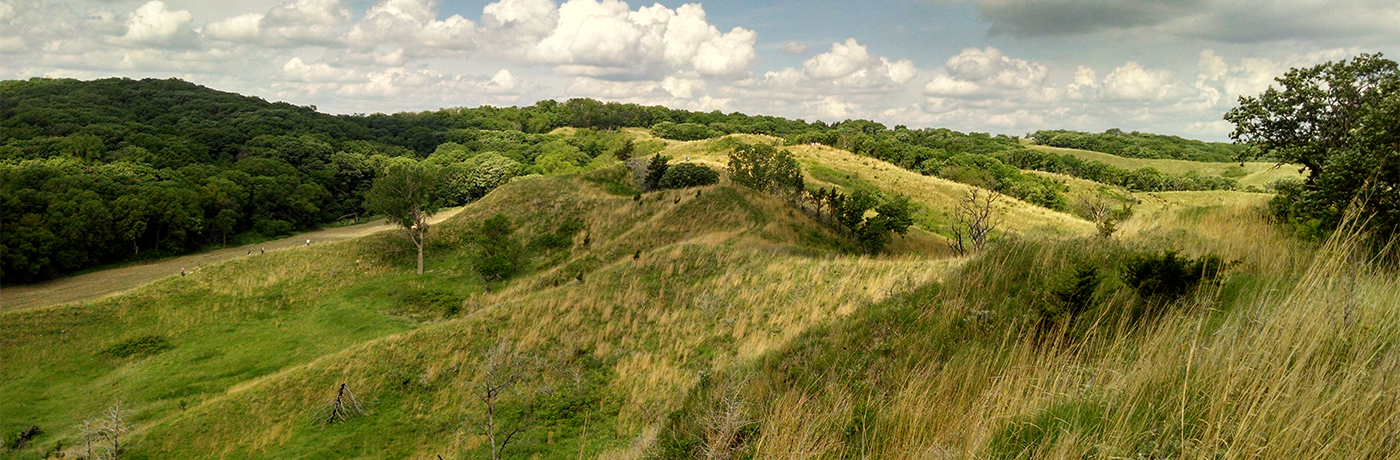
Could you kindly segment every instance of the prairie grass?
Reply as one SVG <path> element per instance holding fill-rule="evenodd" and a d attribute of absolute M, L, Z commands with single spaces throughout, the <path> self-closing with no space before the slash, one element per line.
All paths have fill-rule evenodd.
<path fill-rule="evenodd" d="M 1367 264 L 1345 233 L 1318 249 L 1291 242 L 1262 221 L 1257 199 L 1248 195 L 1212 194 L 1199 197 L 1207 209 L 1179 208 L 1144 214 L 1121 240 L 1006 243 L 946 275 L 944 282 L 919 288 L 857 310 L 848 320 L 812 330 L 754 364 L 726 371 L 751 383 L 746 393 L 752 416 L 765 419 L 755 441 L 740 448 L 755 458 L 794 458 L 792 446 L 822 446 L 804 458 L 1335 458 L 1389 458 L 1400 454 L 1400 394 L 1393 379 L 1400 364 L 1400 283 L 1392 271 Z M 1032 314 L 1056 281 L 1055 273 L 1107 254 L 1158 249 L 1181 241 L 1189 252 L 1226 254 L 1240 261 L 1224 279 L 1164 305 L 1164 313 L 1144 321 L 1112 320 L 1112 313 L 1144 302 L 1107 280 L 1094 295 L 1102 316 L 1089 315 L 1079 328 L 1062 328 L 1047 336 L 1014 316 Z M 706 399 L 695 395 L 662 435 L 661 457 L 685 456 L 694 451 L 695 411 L 703 411 Z M 814 425 L 793 424 L 794 416 L 810 419 Z M 837 428 L 812 432 L 824 422 Z"/>
<path fill-rule="evenodd" d="M 856 155 L 850 152 L 821 145 L 796 145 L 785 147 L 808 169 L 817 166 L 851 176 L 847 181 L 868 184 L 885 191 L 906 194 L 912 201 L 932 210 L 945 213 L 953 209 L 971 186 L 937 177 L 923 175 L 878 159 Z M 1007 197 L 999 204 L 1005 222 L 1004 229 L 1013 233 L 1043 237 L 1056 237 L 1090 235 L 1095 231 L 1093 224 L 1069 214 L 1052 210 Z M 721 148 L 728 142 L 777 143 L 782 139 L 769 136 L 742 134 L 734 134 L 718 139 L 699 141 L 667 141 L 668 148 L 663 152 L 677 159 L 689 157 L 693 161 L 723 169 L 727 167 L 728 149 Z M 807 177 L 815 183 L 831 183 L 818 177 Z M 937 231 L 941 228 L 927 229 Z"/>
<path fill-rule="evenodd" d="M 1081 159 L 1101 162 L 1117 167 L 1132 170 L 1150 167 L 1167 174 L 1182 175 L 1193 172 L 1203 176 L 1220 176 L 1232 171 L 1239 175 L 1238 180 L 1241 187 L 1256 187 L 1263 188 L 1280 179 L 1291 178 L 1301 179 L 1300 166 L 1287 164 L 1281 166 L 1271 162 L 1252 162 L 1236 163 L 1221 163 L 1168 159 L 1148 159 L 1123 157 L 1094 151 L 1055 147 L 1025 143 L 1026 148 L 1063 155 L 1071 155 Z"/>

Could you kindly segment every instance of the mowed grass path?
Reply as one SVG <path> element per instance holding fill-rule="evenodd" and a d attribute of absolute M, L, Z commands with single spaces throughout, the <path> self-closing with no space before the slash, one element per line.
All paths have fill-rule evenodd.
<path fill-rule="evenodd" d="M 333 242 L 357 238 L 393 229 L 383 219 L 368 223 L 306 232 L 272 241 L 193 254 L 62 278 L 41 283 L 0 288 L 0 311 L 7 311 L 95 300 L 130 290 L 165 277 L 179 276 L 181 269 L 191 273 L 212 265 L 243 257 L 262 255 L 262 250 L 273 251 L 305 247 L 308 239 L 314 244 Z M 436 224 L 456 215 L 462 208 L 444 209 L 430 219 L 430 223 Z"/>

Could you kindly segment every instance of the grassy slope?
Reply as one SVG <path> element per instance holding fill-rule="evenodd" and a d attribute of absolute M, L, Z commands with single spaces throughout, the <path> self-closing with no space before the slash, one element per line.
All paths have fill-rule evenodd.
<path fill-rule="evenodd" d="M 1200 175 L 1218 176 L 1234 167 L 1238 167 L 1240 163 L 1215 163 L 1165 159 L 1147 159 L 1129 158 L 1093 151 L 1045 146 L 1026 143 L 1026 148 L 1064 155 L 1068 154 L 1086 160 L 1098 161 L 1117 167 L 1127 169 L 1140 169 L 1146 167 L 1152 167 L 1164 173 L 1176 175 L 1182 175 L 1193 171 Z M 1298 167 L 1293 165 L 1277 166 L 1270 162 L 1246 162 L 1242 168 L 1245 175 L 1238 178 L 1241 187 L 1253 186 L 1262 188 L 1279 179 L 1287 177 L 1302 177 L 1298 172 Z"/>
<path fill-rule="evenodd" d="M 344 456 L 454 458 L 480 448 L 482 440 L 462 419 L 480 411 L 468 394 L 480 349 L 506 336 L 538 356 L 588 355 L 592 364 L 574 369 L 595 373 L 606 390 L 591 390 L 581 399 L 600 408 L 559 417 L 520 444 L 523 450 L 553 457 L 563 452 L 624 450 L 649 434 L 702 374 L 735 359 L 762 353 L 811 326 L 850 312 L 857 306 L 938 277 L 949 264 L 927 262 L 944 248 L 934 236 L 913 234 L 895 246 L 911 255 L 876 259 L 841 255 L 842 239 L 777 201 L 728 186 L 647 195 L 643 202 L 607 194 L 584 178 L 536 178 L 513 182 L 439 227 L 428 261 L 431 273 L 422 277 L 407 275 L 412 258 L 405 244 L 389 234 L 219 265 L 184 278 L 171 278 L 110 300 L 5 314 L 0 334 L 6 434 L 37 423 L 48 433 L 34 442 L 38 449 L 75 441 L 73 424 L 121 398 L 136 428 L 129 457 L 340 458 Z M 535 254 L 533 271 L 507 284 L 483 285 L 471 269 L 468 224 L 502 211 L 520 226 L 516 236 L 525 242 L 574 218 L 585 223 L 569 250 Z M 372 416 L 322 429 L 315 423 L 338 382 L 345 382 L 368 403 Z M 153 356 L 118 359 L 99 355 L 106 346 L 149 333 L 167 337 L 175 348 Z"/>
<path fill-rule="evenodd" d="M 846 180 L 869 184 L 879 189 L 907 194 L 915 202 L 940 215 L 950 212 L 970 186 L 940 178 L 918 174 L 881 160 L 855 155 L 849 152 L 825 146 L 798 145 L 786 147 L 810 171 L 814 165 L 831 169 L 852 176 Z M 1089 235 L 1094 231 L 1093 224 L 1066 213 L 1062 213 L 1008 198 L 1000 206 L 1005 218 L 1005 229 L 1018 234 L 1045 236 Z M 718 140 L 688 142 L 667 140 L 667 149 L 661 153 L 682 161 L 686 158 L 721 169 L 727 166 L 727 152 L 713 147 Z M 777 138 L 755 135 L 731 135 L 726 137 L 748 142 L 778 142 Z M 818 177 L 808 177 L 816 184 L 831 183 Z M 650 136 L 644 132 L 638 132 L 642 136 Z"/>
<path fill-rule="evenodd" d="M 948 275 L 944 281 L 859 309 L 845 321 L 813 330 L 756 362 L 728 369 L 696 392 L 662 437 L 667 453 L 695 451 L 718 431 L 709 414 L 724 413 L 725 394 L 737 394 L 743 418 L 758 421 L 742 446 L 757 458 L 1198 458 L 1391 458 L 1400 453 L 1394 441 L 1400 409 L 1391 376 L 1400 370 L 1400 279 L 1349 258 L 1345 239 L 1318 250 L 1285 237 L 1260 217 L 1265 195 L 1231 192 L 1183 192 L 1163 195 L 1128 222 L 1118 240 L 1007 242 Z M 1117 280 L 1112 268 L 1126 252 L 1169 247 L 1183 249 L 1186 254 L 1216 253 L 1237 261 L 1222 284 L 1167 303 L 1157 317 L 1136 328 L 1113 317 L 1141 302 Z M 1095 263 L 1108 278 L 1095 293 L 1095 310 L 1069 328 L 1044 336 L 1018 322 L 1084 263 Z"/>
<path fill-rule="evenodd" d="M 1324 256 L 1279 234 L 1257 217 L 1267 195 L 1232 192 L 1140 193 L 1138 212 L 1106 250 L 1091 241 L 1033 243 L 1049 235 L 1087 235 L 1093 229 L 1084 221 L 1013 201 L 1006 204 L 1008 228 L 1028 238 L 961 268 L 942 256 L 939 237 L 917 232 L 897 243 L 893 258 L 840 256 L 841 239 L 774 200 L 725 185 L 647 195 L 640 204 L 583 178 L 532 178 L 509 184 L 440 227 L 423 277 L 408 276 L 412 259 L 404 243 L 388 235 L 225 264 L 100 302 L 4 314 L 0 323 L 0 428 L 6 436 L 36 422 L 46 431 L 20 459 L 74 439 L 73 424 L 119 398 L 133 411 L 132 458 L 465 458 L 482 456 L 484 439 L 467 423 L 483 410 L 471 396 L 484 350 L 503 337 L 557 365 L 546 417 L 512 448 L 515 456 L 633 458 L 674 441 L 683 426 L 705 418 L 712 396 L 727 387 L 741 388 L 750 425 L 747 447 L 762 457 L 861 456 L 904 458 L 936 456 L 1063 457 L 1119 455 L 1254 456 L 1385 456 L 1386 420 L 1400 421 L 1395 395 L 1383 376 L 1395 374 L 1400 284 L 1393 278 Z M 1040 348 L 988 312 L 1018 312 L 1072 263 L 1138 247 L 1167 247 L 1241 260 L 1223 289 L 1203 292 L 1141 332 L 1096 328 L 1062 348 Z M 567 250 L 533 251 L 529 271 L 507 283 L 482 284 L 471 270 L 470 224 L 502 211 L 520 225 L 516 238 L 529 241 L 575 217 L 585 224 Z M 795 147 L 800 161 L 832 170 L 811 179 L 845 187 L 872 186 L 905 192 L 935 212 L 946 209 L 965 187 L 831 149 Z M 347 383 L 365 402 L 370 415 L 323 428 L 317 424 L 338 383 Z M 145 333 L 167 336 L 175 347 L 151 358 L 101 358 L 100 349 Z M 706 142 L 668 143 L 668 154 L 723 166 Z M 1347 320 L 1337 321 L 1336 296 L 1350 299 Z M 1133 299 L 1113 293 L 1104 305 L 1127 307 Z M 1094 184 L 1069 184 L 1087 194 Z"/>

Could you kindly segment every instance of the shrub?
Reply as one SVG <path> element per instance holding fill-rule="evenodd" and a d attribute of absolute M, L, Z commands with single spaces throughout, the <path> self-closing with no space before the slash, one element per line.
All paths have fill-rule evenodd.
<path fill-rule="evenodd" d="M 659 188 L 666 189 L 676 189 L 715 184 L 720 180 L 717 171 L 705 166 L 691 163 L 681 163 L 670 167 L 663 174 L 658 183 Z"/>
<path fill-rule="evenodd" d="M 658 154 L 653 155 L 647 167 L 647 173 L 644 179 L 644 188 L 648 190 L 656 190 L 659 186 L 661 180 L 669 167 L 668 162 L 670 157 Z"/>
<path fill-rule="evenodd" d="M 510 277 L 516 272 L 522 249 L 520 245 L 512 236 L 514 228 L 509 218 L 502 213 L 487 219 L 479 225 L 476 237 L 477 255 L 475 262 L 475 267 L 478 274 L 487 280 L 502 280 Z"/>
<path fill-rule="evenodd" d="M 1145 253 L 1129 255 L 1123 262 L 1122 277 L 1125 283 L 1136 291 L 1140 298 L 1147 300 L 1169 300 L 1181 297 L 1203 282 L 1214 281 L 1225 268 L 1227 264 L 1218 256 L 1208 255 L 1195 259 L 1179 256 L 1175 250 L 1169 250 L 1162 253 Z"/>
<path fill-rule="evenodd" d="M 146 335 L 126 340 L 108 347 L 99 353 L 103 355 L 120 359 L 135 356 L 148 356 L 160 353 L 173 347 L 165 337 L 154 335 Z"/>
<path fill-rule="evenodd" d="M 723 133 L 708 126 L 696 123 L 684 123 L 662 122 L 652 126 L 651 132 L 654 136 L 666 139 L 689 141 L 707 139 L 721 136 Z"/>

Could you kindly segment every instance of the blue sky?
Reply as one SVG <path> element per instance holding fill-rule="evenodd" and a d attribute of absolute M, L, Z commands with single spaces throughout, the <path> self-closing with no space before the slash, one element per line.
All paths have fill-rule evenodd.
<path fill-rule="evenodd" d="M 1017 134 L 1050 127 L 1099 131 L 1113 127 L 1223 141 L 1231 127 L 1220 119 L 1241 94 L 1256 94 L 1287 69 L 1377 51 L 1394 58 L 1400 50 L 1400 4 L 1391 0 L 1324 1 L 1320 0 L 897 0 L 881 2 L 789 1 L 756 3 L 735 1 L 624 3 L 613 0 L 514 0 L 457 2 L 425 0 L 261 0 L 230 2 L 167 0 L 1 0 L 0 5 L 0 78 L 59 77 L 178 77 L 216 88 L 343 113 L 389 112 L 459 106 L 530 104 L 538 100 L 587 97 L 700 110 L 734 111 L 829 121 L 867 117 L 887 124 Z"/>

